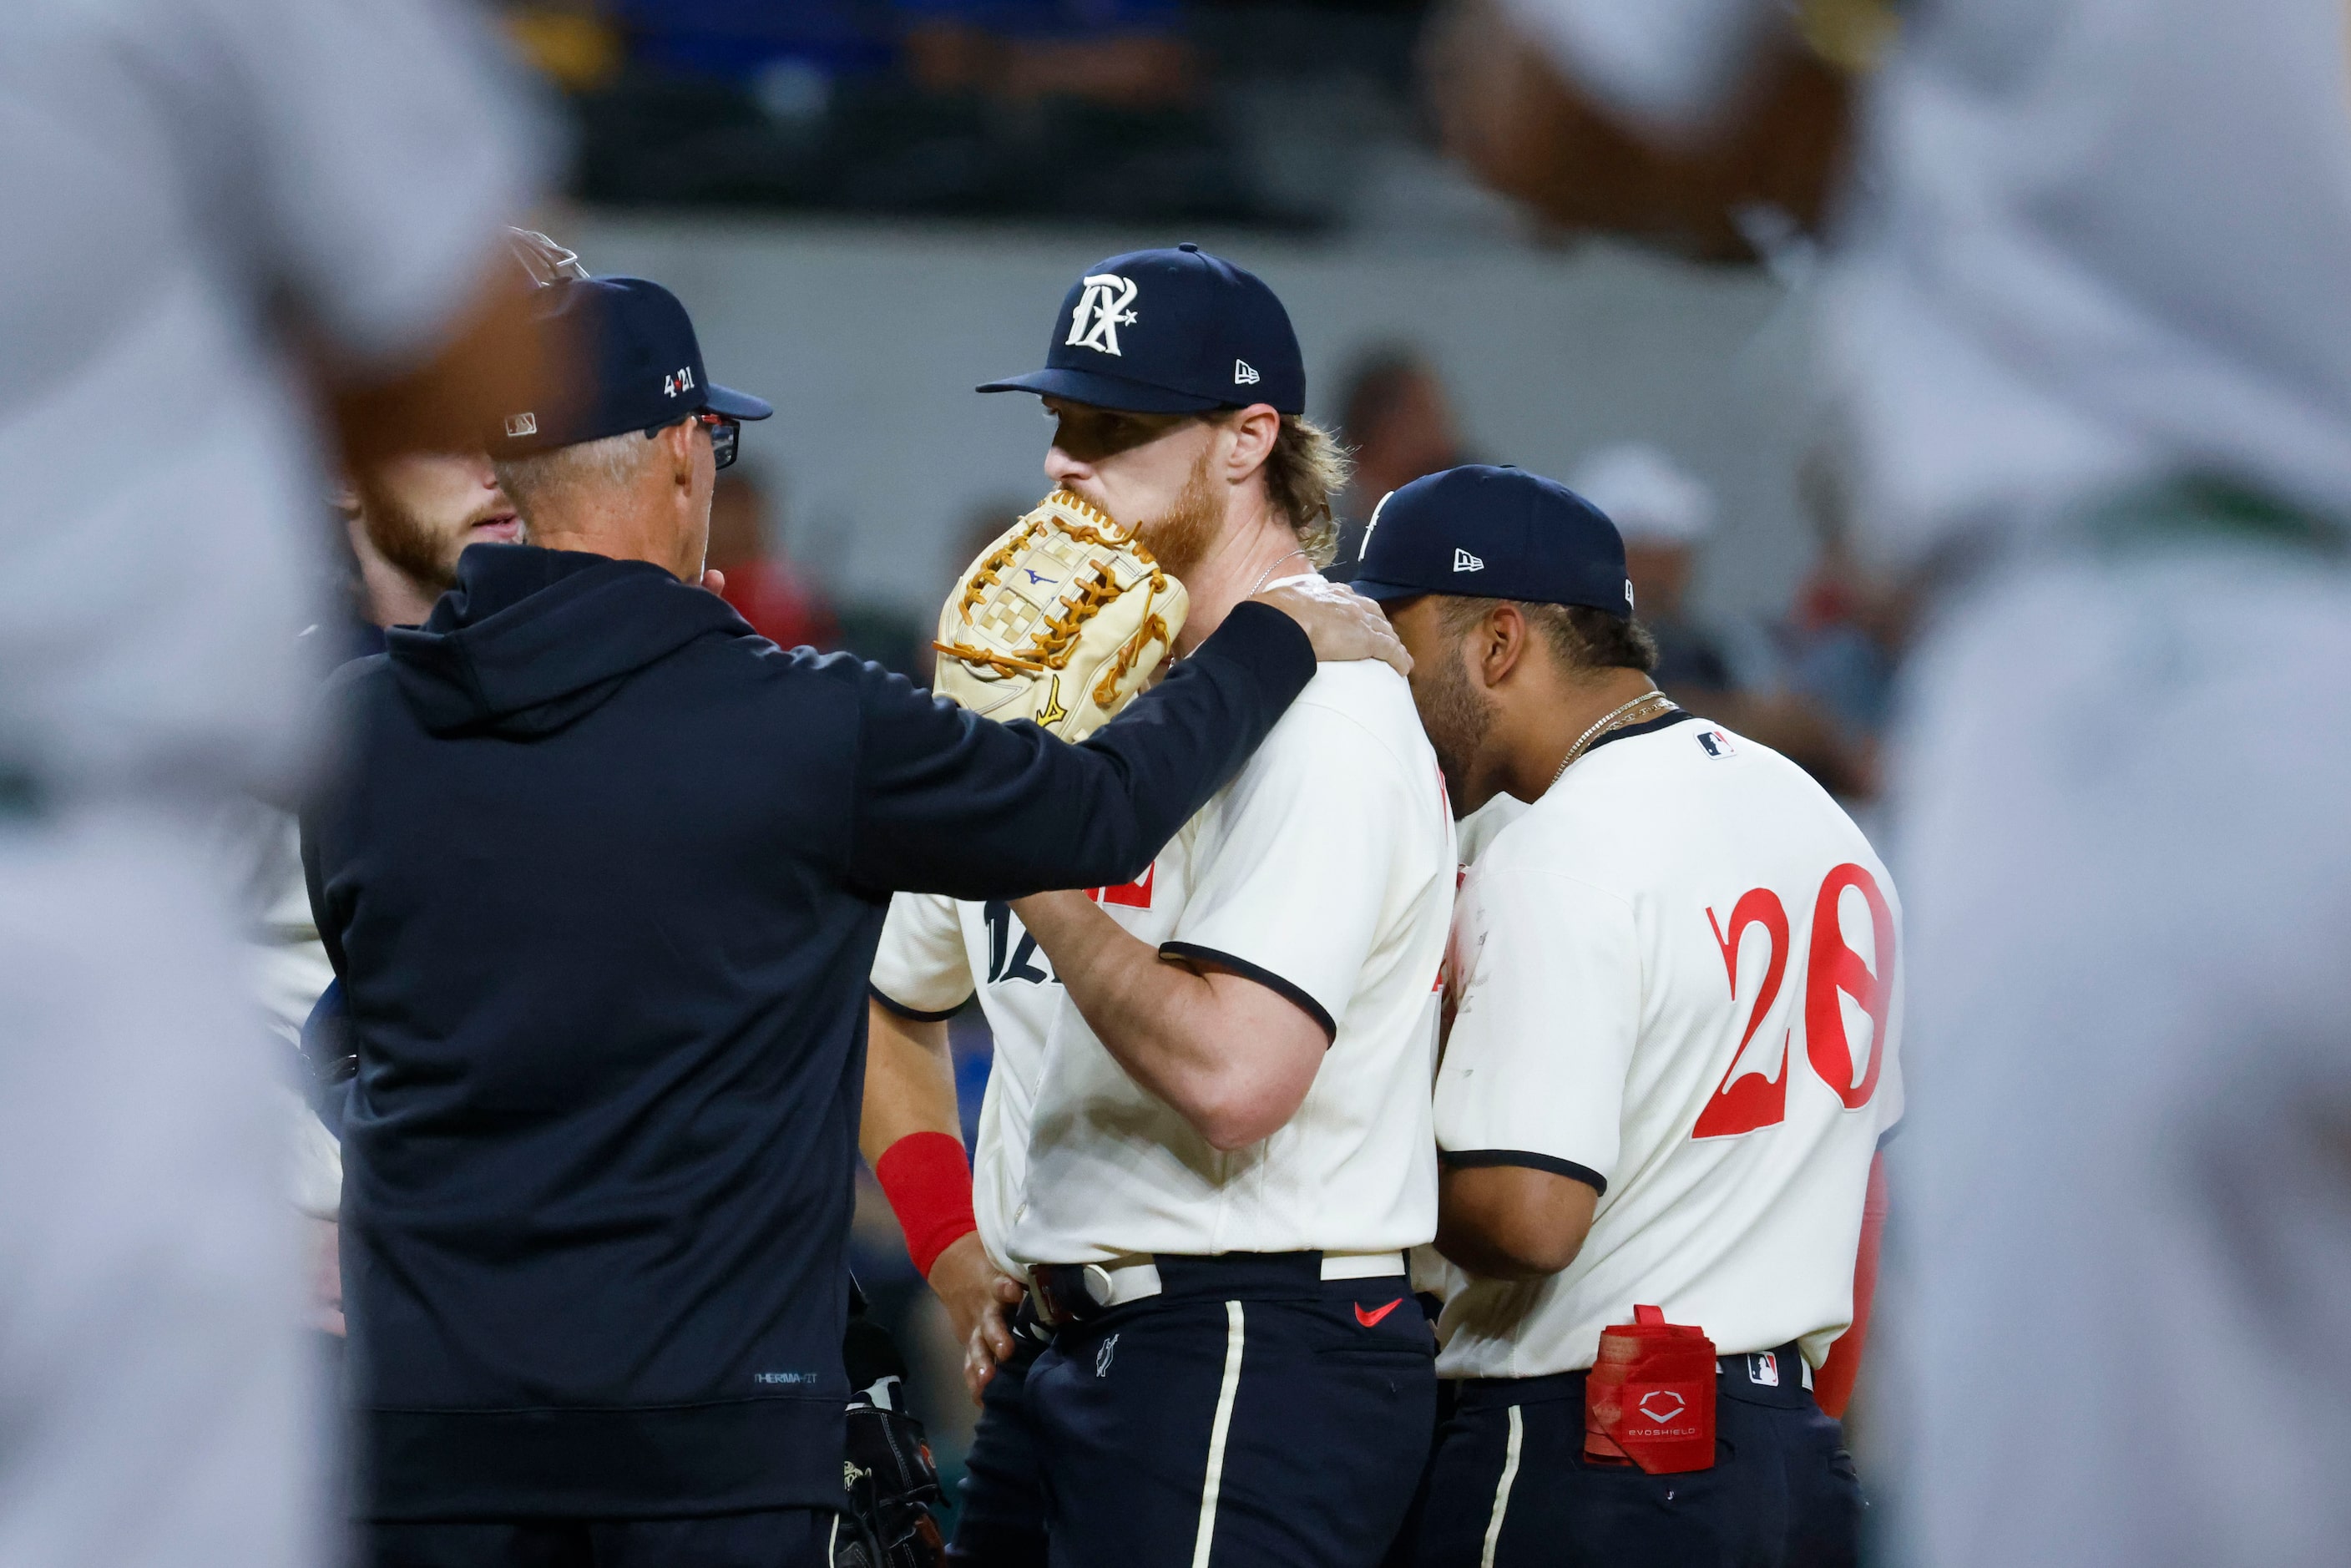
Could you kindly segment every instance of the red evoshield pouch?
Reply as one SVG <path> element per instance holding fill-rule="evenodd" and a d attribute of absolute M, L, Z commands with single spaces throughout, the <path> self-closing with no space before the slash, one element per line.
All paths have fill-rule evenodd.
<path fill-rule="evenodd" d="M 1717 1354 L 1712 1342 L 1700 1328 L 1667 1323 L 1659 1307 L 1636 1304 L 1635 1322 L 1604 1329 L 1596 1361 L 1586 1381 L 1584 1455 L 1591 1462 L 1635 1465 L 1650 1475 L 1677 1473 L 1710 1469 L 1715 1461 Z"/>

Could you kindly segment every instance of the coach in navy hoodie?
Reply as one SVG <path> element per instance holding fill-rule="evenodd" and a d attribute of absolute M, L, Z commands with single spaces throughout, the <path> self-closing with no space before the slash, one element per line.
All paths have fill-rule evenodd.
<path fill-rule="evenodd" d="M 536 538 L 584 549 L 475 545 L 423 628 L 392 631 L 388 653 L 347 666 L 331 687 L 355 746 L 351 771 L 306 818 L 305 855 L 319 926 L 347 992 L 360 1064 L 345 1124 L 344 1288 L 368 1472 L 361 1493 L 377 1564 L 821 1562 L 830 1511 L 841 1499 L 844 1265 L 862 1068 L 865 982 L 891 891 L 909 888 L 977 899 L 1130 880 L 1243 761 L 1311 675 L 1317 657 L 1370 654 L 1371 619 L 1354 603 L 1247 603 L 1163 683 L 1082 746 L 979 719 L 853 658 L 779 651 L 698 582 L 712 470 L 758 402 L 706 385 L 682 308 L 650 283 L 604 280 L 556 286 L 550 308 L 597 344 L 595 393 L 579 413 L 517 416 L 513 447 L 577 449 L 504 465 Z"/>

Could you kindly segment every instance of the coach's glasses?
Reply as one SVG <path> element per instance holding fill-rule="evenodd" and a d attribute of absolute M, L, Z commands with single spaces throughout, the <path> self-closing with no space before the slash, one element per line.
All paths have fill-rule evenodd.
<path fill-rule="evenodd" d="M 690 416 L 707 428 L 712 440 L 715 470 L 724 470 L 733 465 L 737 458 L 741 422 L 706 409 Z M 671 424 L 648 426 L 643 433 L 648 439 L 655 437 Z"/>

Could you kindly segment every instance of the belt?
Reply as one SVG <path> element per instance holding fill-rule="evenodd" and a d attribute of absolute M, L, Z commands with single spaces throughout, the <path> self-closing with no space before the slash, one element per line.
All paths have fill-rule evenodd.
<path fill-rule="evenodd" d="M 1769 1350 L 1718 1356 L 1718 1391 L 1735 1398 L 1770 1405 L 1801 1406 L 1810 1402 L 1813 1375 L 1794 1340 Z M 1552 1400 L 1583 1401 L 1588 1368 L 1570 1372 L 1525 1377 L 1472 1378 L 1461 1380 L 1457 1390 L 1458 1403 L 1464 1408 L 1536 1404 Z"/>
<path fill-rule="evenodd" d="M 1401 1276 L 1407 1271 L 1402 1252 L 1391 1251 L 1363 1253 L 1233 1253 L 1210 1256 L 1131 1254 L 1092 1264 L 1035 1264 L 1029 1270 L 1029 1299 L 1040 1322 L 1051 1328 L 1088 1322 L 1119 1307 L 1165 1294 L 1215 1295 L 1227 1291 L 1301 1293 L 1319 1281 Z"/>

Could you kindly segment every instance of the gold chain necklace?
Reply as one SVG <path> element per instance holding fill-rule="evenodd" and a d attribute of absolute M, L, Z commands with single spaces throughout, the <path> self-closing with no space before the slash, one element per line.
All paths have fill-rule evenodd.
<path fill-rule="evenodd" d="M 1630 721 L 1636 711 L 1649 705 L 1661 703 L 1664 711 L 1670 711 L 1676 706 L 1662 692 L 1653 689 L 1610 711 L 1585 730 L 1570 747 L 1545 791 L 1557 784 L 1570 766 L 1578 760 L 1596 737 Z"/>

